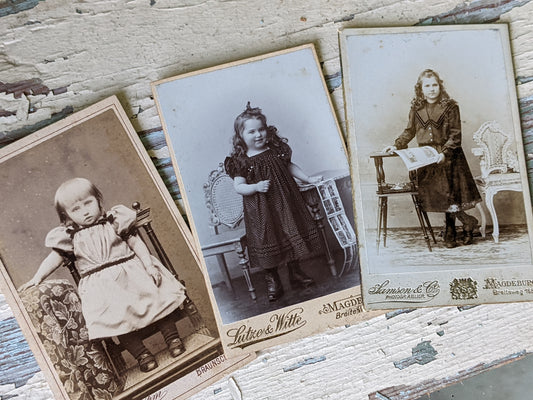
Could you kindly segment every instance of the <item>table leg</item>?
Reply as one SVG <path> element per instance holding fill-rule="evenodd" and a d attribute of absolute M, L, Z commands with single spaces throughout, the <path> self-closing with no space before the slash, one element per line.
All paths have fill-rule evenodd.
<path fill-rule="evenodd" d="M 382 215 L 383 217 L 383 205 L 382 207 L 384 197 L 380 196 L 378 198 L 378 209 L 377 224 L 377 228 L 376 243 L 377 253 L 379 254 L 380 245 L 381 237 Z"/>
<path fill-rule="evenodd" d="M 388 205 L 388 197 L 384 196 L 386 197 L 383 197 L 383 210 L 382 214 L 383 230 L 383 247 L 386 247 L 387 233 L 387 225 Z"/>
<path fill-rule="evenodd" d="M 412 197 L 413 202 L 415 206 L 415 208 L 423 234 L 429 250 L 430 252 L 432 251 L 431 244 L 425 224 L 424 218 L 422 214 L 423 213 L 421 209 L 419 200 L 417 196 L 418 195 L 413 194 Z"/>
<path fill-rule="evenodd" d="M 430 233 L 434 243 L 436 244 L 437 242 L 429 219 L 428 215 L 426 211 L 422 211 L 422 214 L 426 223 L 426 226 Z"/>
<path fill-rule="evenodd" d="M 309 196 L 307 201 L 311 209 L 311 211 L 314 220 L 320 233 L 323 243 L 325 247 L 326 261 L 330 269 L 332 276 L 337 277 L 337 272 L 335 262 L 328 244 L 323 221 L 323 217 L 318 204 L 314 196 Z"/>
<path fill-rule="evenodd" d="M 234 287 L 233 288 L 231 277 L 230 277 L 228 268 L 223 254 L 216 254 L 216 258 L 225 283 L 227 287 L 231 292 L 233 294 L 235 294 Z"/>
<path fill-rule="evenodd" d="M 255 289 L 251 280 L 250 271 L 249 261 L 246 257 L 245 252 L 245 246 L 241 243 L 235 243 L 235 250 L 239 258 L 239 264 L 241 267 L 242 272 L 247 284 L 249 293 L 252 300 L 256 300 L 256 296 Z"/>

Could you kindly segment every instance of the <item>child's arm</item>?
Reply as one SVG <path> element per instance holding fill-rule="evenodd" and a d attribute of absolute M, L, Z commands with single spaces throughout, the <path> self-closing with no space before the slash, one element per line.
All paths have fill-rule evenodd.
<path fill-rule="evenodd" d="M 382 151 L 382 153 L 387 153 L 391 154 L 395 152 L 394 151 L 398 150 L 396 146 L 392 145 L 388 145 L 390 146 L 386 146 Z"/>
<path fill-rule="evenodd" d="M 270 184 L 270 180 L 265 180 L 258 182 L 254 184 L 247 184 L 245 177 L 236 176 L 234 179 L 234 187 L 236 192 L 244 196 L 251 195 L 260 192 L 264 193 L 268 191 Z"/>
<path fill-rule="evenodd" d="M 386 146 L 381 152 L 386 153 L 392 154 L 395 150 L 407 148 L 408 144 L 416 135 L 415 126 L 415 122 L 416 110 L 412 106 L 409 113 L 409 114 L 407 127 L 404 130 L 396 139 L 393 145 Z"/>
<path fill-rule="evenodd" d="M 293 177 L 294 177 L 300 180 L 305 183 L 316 183 L 322 180 L 322 176 L 309 176 L 306 174 L 304 172 L 299 166 L 291 162 L 289 166 L 289 171 Z"/>
<path fill-rule="evenodd" d="M 129 246 L 139 258 L 148 274 L 151 276 L 157 286 L 161 285 L 161 275 L 159 270 L 153 264 L 150 253 L 146 245 L 142 239 L 137 235 L 132 235 L 127 239 L 127 243 Z"/>
<path fill-rule="evenodd" d="M 59 267 L 64 261 L 62 256 L 56 251 L 52 250 L 48 255 L 41 263 L 37 271 L 31 280 L 22 285 L 18 290 L 21 291 L 28 289 L 30 287 L 38 285 Z"/>

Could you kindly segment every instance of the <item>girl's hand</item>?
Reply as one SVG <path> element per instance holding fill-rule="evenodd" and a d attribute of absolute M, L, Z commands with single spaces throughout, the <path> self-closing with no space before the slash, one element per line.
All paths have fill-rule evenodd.
<path fill-rule="evenodd" d="M 392 154 L 396 149 L 397 151 L 397 147 L 393 145 L 385 147 L 382 151 L 384 153 Z"/>
<path fill-rule="evenodd" d="M 445 159 L 445 155 L 443 153 L 439 153 L 438 156 L 438 158 L 436 162 L 437 164 L 441 164 Z"/>
<path fill-rule="evenodd" d="M 311 176 L 307 178 L 308 183 L 313 184 L 317 183 L 323 180 L 323 176 L 317 175 L 315 176 Z"/>
<path fill-rule="evenodd" d="M 32 279 L 19 287 L 18 290 L 20 292 L 24 291 L 41 283 L 35 278 L 32 278 Z"/>
<path fill-rule="evenodd" d="M 257 183 L 256 184 L 256 188 L 257 192 L 261 192 L 264 193 L 268 191 L 270 184 L 270 180 L 264 180 Z"/>
<path fill-rule="evenodd" d="M 148 273 L 151 277 L 154 282 L 154 284 L 158 287 L 161 285 L 162 277 L 161 273 L 158 268 L 153 265 L 151 265 L 147 270 Z"/>

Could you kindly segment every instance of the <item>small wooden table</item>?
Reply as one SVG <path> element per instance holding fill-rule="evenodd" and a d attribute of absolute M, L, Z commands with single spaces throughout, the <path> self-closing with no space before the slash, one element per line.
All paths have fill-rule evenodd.
<path fill-rule="evenodd" d="M 350 174 L 348 170 L 326 170 L 315 175 L 322 176 L 322 180 L 316 184 L 310 184 L 300 185 L 300 189 L 306 202 L 309 206 L 322 238 L 325 248 L 326 260 L 331 272 L 331 276 L 342 276 L 344 272 L 353 268 L 357 262 L 357 243 L 354 231 L 344 209 L 340 195 L 337 188 L 338 183 L 347 178 L 349 183 Z M 344 262 L 342 268 L 338 272 L 325 232 L 324 218 L 326 218 L 338 243 L 344 252 Z M 325 215 L 323 215 L 318 204 L 322 204 Z"/>
<path fill-rule="evenodd" d="M 377 235 L 376 240 L 377 252 L 379 253 L 382 232 L 383 234 L 383 246 L 386 247 L 387 229 L 388 196 L 396 195 L 410 195 L 414 204 L 419 223 L 429 250 L 432 251 L 431 242 L 428 233 L 430 233 L 434 243 L 437 243 L 435 238 L 427 213 L 422 207 L 418 195 L 418 191 L 416 185 L 413 181 L 397 183 L 387 183 L 383 166 L 383 158 L 397 157 L 397 154 L 393 153 L 374 152 L 369 155 L 374 161 L 377 179 L 378 212 L 377 225 Z"/>

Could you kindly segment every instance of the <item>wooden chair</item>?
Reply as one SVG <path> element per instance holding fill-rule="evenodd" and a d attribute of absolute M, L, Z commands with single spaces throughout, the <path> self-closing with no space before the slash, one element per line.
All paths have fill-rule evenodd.
<path fill-rule="evenodd" d="M 193 334 L 182 338 L 187 349 L 189 341 L 197 348 L 193 348 L 191 353 L 187 351 L 173 362 L 173 367 L 164 367 L 158 382 L 159 387 L 163 386 L 204 364 L 222 353 L 222 349 L 220 345 L 220 339 L 213 338 L 192 300 L 187 296 L 178 312 L 181 319 L 188 319 L 193 328 Z M 140 204 L 136 202 L 132 206 L 137 212 L 136 228 L 150 250 L 173 275 L 179 280 L 178 275 L 160 242 L 152 226 L 152 220 L 150 214 L 150 208 L 141 208 Z M 129 371 L 122 353 L 124 349 L 116 339 L 108 338 L 103 341 L 106 353 L 117 375 L 126 377 L 126 389 L 116 399 L 129 398 L 140 399 L 150 394 L 140 384 L 129 386 L 127 376 Z M 74 259 L 64 264 L 69 270 L 76 284 L 80 282 L 80 276 L 74 265 Z M 150 326 L 142 330 L 146 338 L 158 332 L 156 328 Z M 152 386 L 150 391 L 155 391 Z M 181 363 L 177 360 L 184 361 Z"/>
<path fill-rule="evenodd" d="M 242 196 L 235 191 L 232 179 L 226 174 L 223 163 L 220 163 L 217 168 L 209 173 L 208 180 L 204 185 L 205 202 L 209 213 L 209 222 L 212 229 L 210 237 L 203 241 L 201 249 L 204 257 L 215 257 L 228 289 L 234 294 L 232 281 L 224 255 L 228 253 L 235 252 L 239 258 L 239 264 L 248 287 L 251 298 L 256 301 L 256 293 L 250 277 L 250 266 L 245 254 L 246 248 L 246 233 L 243 224 L 243 203 Z"/>
<path fill-rule="evenodd" d="M 476 143 L 479 147 L 472 149 L 473 154 L 480 158 L 481 175 L 475 178 L 478 187 L 484 198 L 486 206 L 489 210 L 493 224 L 493 231 L 492 235 L 495 242 L 499 243 L 499 225 L 494 203 L 494 197 L 498 192 L 507 190 L 514 191 L 523 191 L 519 169 L 519 165 L 512 135 L 506 133 L 496 121 L 487 121 L 474 133 L 473 138 Z M 482 207 L 477 207 L 482 213 L 482 221 L 480 229 L 483 236 L 485 235 L 486 225 L 486 220 Z"/>

